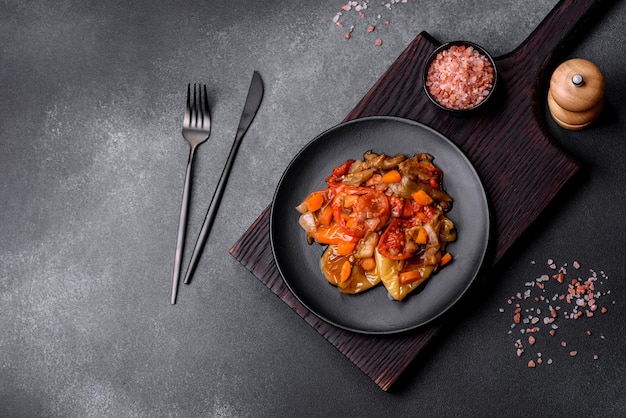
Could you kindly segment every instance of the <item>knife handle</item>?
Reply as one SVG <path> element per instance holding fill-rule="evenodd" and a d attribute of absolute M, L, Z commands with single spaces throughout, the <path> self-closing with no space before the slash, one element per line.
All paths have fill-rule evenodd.
<path fill-rule="evenodd" d="M 189 284 L 192 276 L 199 261 L 213 224 L 223 195 L 228 178 L 234 162 L 237 151 L 242 141 L 243 135 L 238 134 L 233 144 L 213 195 L 206 215 L 204 220 L 187 269 L 184 280 L 184 284 Z"/>

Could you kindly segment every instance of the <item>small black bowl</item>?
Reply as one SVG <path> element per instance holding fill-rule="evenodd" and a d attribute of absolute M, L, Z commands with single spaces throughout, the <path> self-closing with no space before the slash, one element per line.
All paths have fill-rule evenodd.
<path fill-rule="evenodd" d="M 495 94 L 498 77 L 496 65 L 492 56 L 482 47 L 474 43 L 466 41 L 454 41 L 443 44 L 434 50 L 427 59 L 422 78 L 424 90 L 431 102 L 440 108 L 454 114 L 465 114 L 472 113 L 480 109 L 484 109 L 492 100 Z M 488 92 L 480 102 L 471 104 L 466 107 L 448 107 L 445 103 L 441 103 L 431 92 L 427 84 L 429 77 L 429 70 L 441 52 L 450 50 L 453 47 L 459 47 L 461 46 L 470 47 L 475 51 L 486 59 L 487 66 L 483 68 L 493 67 L 493 80 L 488 90 Z M 466 86 L 471 85 L 471 83 L 462 83 Z"/>

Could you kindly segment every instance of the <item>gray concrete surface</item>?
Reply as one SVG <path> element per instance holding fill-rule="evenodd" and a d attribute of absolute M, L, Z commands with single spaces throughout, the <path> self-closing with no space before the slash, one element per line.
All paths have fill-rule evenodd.
<path fill-rule="evenodd" d="M 226 1 L 23 1 L 0 1 L 0 401 L 1 417 L 170 417 L 317 416 L 557 416 L 622 416 L 626 413 L 624 332 L 624 217 L 624 45 L 626 5 L 618 0 L 600 21 L 590 24 L 578 44 L 570 46 L 569 55 L 586 57 L 603 68 L 608 84 L 606 117 L 596 128 L 580 133 L 568 133 L 550 124 L 551 134 L 586 165 L 574 197 L 554 205 L 496 273 L 500 280 L 406 372 L 390 393 L 383 392 L 228 254 L 228 250 L 269 203 L 281 174 L 297 151 L 318 133 L 340 122 L 417 34 L 425 30 L 441 41 L 467 39 L 483 45 L 497 57 L 519 45 L 557 3 L 553 1 L 444 1 L 410 0 L 388 8 L 370 0 L 367 20 L 345 12 L 343 31 L 332 23 L 342 2 Z M 509 319 L 498 312 L 508 296 L 532 280 L 538 265 L 552 258 L 561 262 L 578 261 L 611 277 L 615 315 L 602 322 L 607 334 L 598 362 L 581 356 L 576 363 L 564 354 L 552 366 L 531 370 L 516 357 L 509 333 Z M 207 82 L 214 125 L 210 139 L 198 149 L 187 242 L 194 241 L 233 139 L 253 69 L 262 73 L 266 88 L 263 104 L 241 147 L 218 216 L 193 283 L 180 289 L 178 305 L 168 305 L 178 216 L 188 149 L 180 134 L 186 83 Z M 376 24 L 376 32 L 367 34 L 365 21 Z M 350 41 L 342 34 L 354 24 Z"/>

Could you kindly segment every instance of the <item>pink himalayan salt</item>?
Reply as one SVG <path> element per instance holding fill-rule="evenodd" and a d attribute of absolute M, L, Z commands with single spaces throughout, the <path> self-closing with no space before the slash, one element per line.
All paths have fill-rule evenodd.
<path fill-rule="evenodd" d="M 495 71 L 489 59 L 471 46 L 462 46 L 453 45 L 449 49 L 439 52 L 431 63 L 427 71 L 426 86 L 429 92 L 438 103 L 449 109 L 462 110 L 474 107 L 481 103 L 489 94 L 495 81 Z"/>

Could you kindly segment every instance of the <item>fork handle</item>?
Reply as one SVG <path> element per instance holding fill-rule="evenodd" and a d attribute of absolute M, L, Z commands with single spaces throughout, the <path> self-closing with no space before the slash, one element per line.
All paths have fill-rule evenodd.
<path fill-rule="evenodd" d="M 178 287 L 180 279 L 181 268 L 184 246 L 185 236 L 187 221 L 189 202 L 193 164 L 196 146 L 191 146 L 189 154 L 186 172 L 183 191 L 182 201 L 178 228 L 177 239 L 173 277 L 171 300 L 171 304 L 175 304 L 177 297 Z"/>
<path fill-rule="evenodd" d="M 212 198 L 206 215 L 204 220 L 188 266 L 184 280 L 185 285 L 189 283 L 201 256 L 204 247 L 216 216 L 223 193 L 231 170 L 234 162 L 237 151 L 242 141 L 243 135 L 238 134 L 229 153 L 225 166 L 220 177 Z"/>

